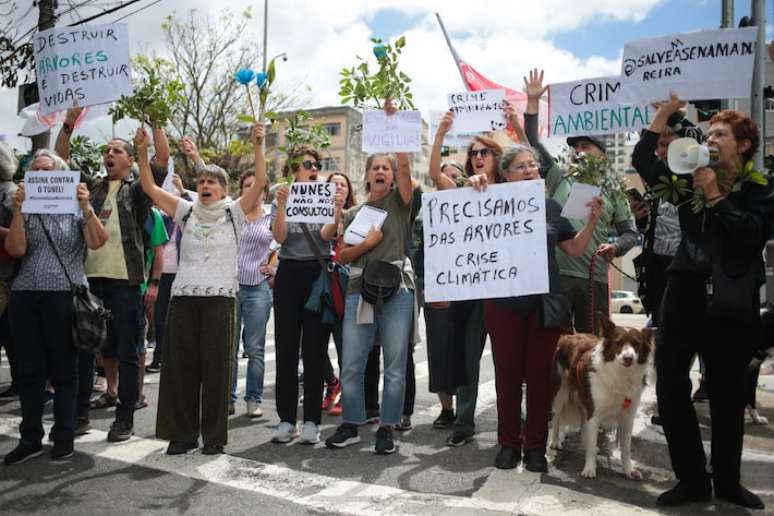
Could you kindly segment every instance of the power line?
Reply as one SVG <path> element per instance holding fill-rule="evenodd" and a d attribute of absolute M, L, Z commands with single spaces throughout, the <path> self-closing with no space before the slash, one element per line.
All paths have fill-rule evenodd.
<path fill-rule="evenodd" d="M 163 0 L 154 0 L 154 1 L 142 7 L 123 16 L 113 21 L 112 23 L 116 23 L 127 18 L 152 6 L 161 2 Z"/>

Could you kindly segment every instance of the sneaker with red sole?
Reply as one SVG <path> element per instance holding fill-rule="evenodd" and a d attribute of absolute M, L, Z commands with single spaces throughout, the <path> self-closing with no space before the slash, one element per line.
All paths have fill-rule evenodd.
<path fill-rule="evenodd" d="M 341 382 L 337 380 L 335 384 L 327 384 L 324 398 L 322 404 L 322 410 L 328 410 L 335 406 L 339 399 L 341 391 Z"/>
<path fill-rule="evenodd" d="M 329 415 L 332 416 L 340 416 L 342 413 L 342 405 L 340 399 L 329 411 Z"/>

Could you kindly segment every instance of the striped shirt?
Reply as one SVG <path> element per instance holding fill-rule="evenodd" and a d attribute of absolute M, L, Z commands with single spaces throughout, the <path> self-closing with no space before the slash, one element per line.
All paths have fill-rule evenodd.
<path fill-rule="evenodd" d="M 267 262 L 273 237 L 271 230 L 271 215 L 266 213 L 253 222 L 245 221 L 242 231 L 238 252 L 238 281 L 240 285 L 256 286 L 267 278 L 259 271 L 259 267 Z"/>

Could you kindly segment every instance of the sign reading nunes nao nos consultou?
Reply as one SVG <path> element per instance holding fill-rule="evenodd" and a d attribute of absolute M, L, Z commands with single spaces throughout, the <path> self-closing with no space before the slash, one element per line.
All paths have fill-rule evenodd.
<path fill-rule="evenodd" d="M 68 27 L 59 27 L 42 31 L 34 37 L 34 44 L 37 80 L 40 102 L 40 110 L 43 115 L 72 107 L 76 101 L 80 107 L 107 103 L 132 93 L 131 72 L 129 61 L 129 48 L 128 29 L 126 24 L 107 24 L 103 25 Z"/>
<path fill-rule="evenodd" d="M 422 205 L 425 263 L 425 299 L 431 302 L 497 298 L 546 293 L 549 289 L 545 211 L 545 185 L 543 179 L 491 185 L 484 192 L 477 192 L 470 187 L 423 194 Z"/>
<path fill-rule="evenodd" d="M 749 96 L 751 84 L 756 46 L 757 27 L 711 30 L 629 42 L 624 47 L 621 81 L 628 93 L 634 94 L 638 102 L 650 102 L 668 99 L 671 91 L 676 91 L 682 100 L 692 100 L 714 98 L 740 98 Z"/>
<path fill-rule="evenodd" d="M 650 124 L 653 110 L 649 104 L 632 102 L 628 90 L 622 84 L 618 76 L 587 79 L 549 85 L 550 136 L 595 135 L 634 131 L 638 131 Z"/>
<path fill-rule="evenodd" d="M 289 195 L 286 203 L 285 214 L 287 222 L 326 224 L 334 222 L 334 205 L 335 183 L 329 182 L 293 182 L 289 188 Z"/>

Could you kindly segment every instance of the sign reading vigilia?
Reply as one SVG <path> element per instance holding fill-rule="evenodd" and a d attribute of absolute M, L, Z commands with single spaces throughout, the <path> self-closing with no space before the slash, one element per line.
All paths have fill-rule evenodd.
<path fill-rule="evenodd" d="M 34 38 L 35 60 L 41 111 L 43 115 L 70 108 L 76 103 L 81 106 L 87 106 L 107 103 L 132 93 L 131 72 L 129 61 L 129 48 L 128 29 L 126 24 L 109 24 L 91 26 L 59 27 L 39 32 Z"/>
<path fill-rule="evenodd" d="M 494 185 L 481 192 L 466 188 L 423 194 L 422 200 L 425 264 L 425 299 L 430 302 L 496 298 L 546 293 L 549 289 L 545 211 L 545 185 L 543 179 Z"/>

